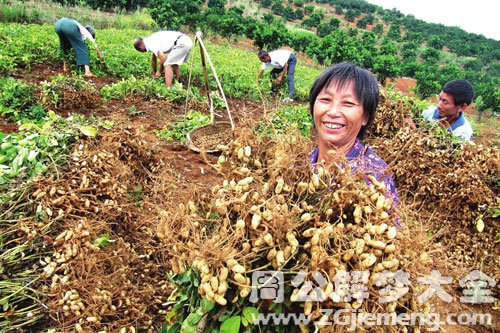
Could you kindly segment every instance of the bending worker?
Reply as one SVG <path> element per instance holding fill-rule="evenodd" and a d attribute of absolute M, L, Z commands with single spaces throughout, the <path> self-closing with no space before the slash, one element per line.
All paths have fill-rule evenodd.
<path fill-rule="evenodd" d="M 60 40 L 60 47 L 63 53 L 63 71 L 67 72 L 66 61 L 64 57 L 69 49 L 73 48 L 75 53 L 77 66 L 84 66 L 85 71 L 84 76 L 89 77 L 94 76 L 90 70 L 89 63 L 90 63 L 89 50 L 85 42 L 87 39 L 92 42 L 99 58 L 103 57 L 95 41 L 95 32 L 93 28 L 87 25 L 85 27 L 75 20 L 67 18 L 60 18 L 55 24 L 54 28 Z"/>
<path fill-rule="evenodd" d="M 258 57 L 263 62 L 262 67 L 258 75 L 257 79 L 261 78 L 264 72 L 267 67 L 272 67 L 273 69 L 270 74 L 273 80 L 276 79 L 277 86 L 279 86 L 283 80 L 283 77 L 286 72 L 288 83 L 289 98 L 284 100 L 284 102 L 293 101 L 294 95 L 294 77 L 297 60 L 294 54 L 288 50 L 281 49 L 269 52 L 261 49 L 258 53 Z M 276 93 L 276 88 L 273 84 L 271 94 Z"/>
<path fill-rule="evenodd" d="M 187 62 L 192 46 L 191 38 L 181 32 L 175 31 L 159 31 L 145 38 L 138 38 L 134 40 L 134 46 L 137 51 L 142 52 L 152 52 L 152 58 L 151 62 L 152 66 L 152 74 L 156 77 L 161 77 L 163 71 L 164 71 L 166 88 L 170 88 L 173 80 L 173 75 L 174 73 L 178 82 L 180 79 L 180 66 L 183 62 Z M 168 53 L 168 57 L 164 54 Z M 159 60 L 159 67 L 158 64 L 158 58 Z"/>

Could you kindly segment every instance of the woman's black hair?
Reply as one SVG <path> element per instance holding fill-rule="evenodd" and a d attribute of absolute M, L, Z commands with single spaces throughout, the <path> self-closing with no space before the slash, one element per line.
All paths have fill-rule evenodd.
<path fill-rule="evenodd" d="M 319 77 L 314 82 L 310 90 L 310 94 L 309 98 L 311 115 L 313 118 L 314 105 L 317 97 L 323 89 L 333 83 L 341 89 L 347 85 L 353 83 L 354 85 L 354 92 L 358 101 L 362 104 L 364 116 L 367 120 L 367 124 L 361 127 L 360 131 L 357 136 L 360 140 L 364 137 L 369 127 L 373 121 L 379 100 L 379 94 L 378 85 L 376 80 L 372 73 L 349 62 L 344 62 L 329 67 L 321 73 Z"/>

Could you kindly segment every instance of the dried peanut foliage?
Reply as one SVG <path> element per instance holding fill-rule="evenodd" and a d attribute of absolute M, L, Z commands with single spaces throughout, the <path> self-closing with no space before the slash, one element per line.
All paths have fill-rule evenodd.
<path fill-rule="evenodd" d="M 390 138 L 402 128 L 405 127 L 405 116 L 411 115 L 418 102 L 413 98 L 404 96 L 388 90 L 379 87 L 380 94 L 379 97 L 379 102 L 372 125 L 369 129 L 367 136 L 370 138 L 379 138 L 381 137 Z"/>
<path fill-rule="evenodd" d="M 406 271 L 412 279 L 427 272 L 431 259 L 425 251 L 432 248 L 423 232 L 403 228 L 397 229 L 395 220 L 397 212 L 392 207 L 392 199 L 387 195 L 385 185 L 370 176 L 371 184 L 366 184 L 363 175 L 353 175 L 343 160 L 316 168 L 313 172 L 306 156 L 311 146 L 295 136 L 284 136 L 272 142 L 241 131 L 236 133 L 236 139 L 225 148 L 216 165 L 224 179 L 209 193 L 198 193 L 188 202 L 179 205 L 176 211 L 162 211 L 158 234 L 166 246 L 172 247 L 172 269 L 178 273 L 193 269 L 201 278 L 197 295 L 217 304 L 219 308 L 243 307 L 251 292 L 251 273 L 260 270 L 278 270 L 284 273 L 286 290 L 285 298 L 292 301 L 305 297 L 289 283 L 300 271 L 310 281 L 320 272 L 328 281 L 321 289 L 326 300 L 319 302 L 306 301 L 303 309 L 296 303 L 284 311 L 302 311 L 316 320 L 328 321 L 318 309 L 359 309 L 373 313 L 415 312 L 430 311 L 429 303 L 421 304 L 415 301 L 419 291 L 416 283 L 396 288 L 408 287 L 408 293 L 399 299 L 384 303 L 377 302 L 381 287 L 375 285 L 382 272 Z M 363 271 L 363 280 L 367 285 L 368 299 L 362 300 L 361 291 L 349 300 L 334 289 L 334 276 L 343 270 L 349 275 L 352 271 Z M 264 299 L 255 306 L 265 310 L 267 306 Z M 383 330 L 399 331 L 402 327 L 384 327 Z M 341 330 L 346 328 L 333 326 L 329 330 Z"/>
<path fill-rule="evenodd" d="M 77 331 L 94 332 L 100 331 L 117 332 L 122 330 L 133 332 L 137 327 L 150 332 L 161 322 L 159 314 L 170 290 L 164 277 L 169 265 L 154 233 L 155 226 L 149 225 L 152 204 L 144 200 L 148 190 L 139 191 L 137 184 L 149 185 L 155 182 L 153 172 L 161 167 L 161 162 L 146 142 L 141 139 L 141 134 L 117 130 L 104 133 L 98 139 L 82 141 L 71 154 L 69 164 L 55 177 L 39 179 L 32 184 L 34 191 L 9 208 L 13 217 L 17 210 L 22 210 L 11 230 L 18 230 L 9 237 L 21 244 L 30 244 L 30 252 L 36 251 L 38 259 L 24 263 L 24 271 L 30 264 L 30 270 L 38 275 L 35 286 L 43 292 L 43 297 L 27 316 L 43 316 L 45 323 L 63 332 Z M 13 312 L 11 319 L 13 324 L 26 320 L 21 313 Z"/>
<path fill-rule="evenodd" d="M 24 323 L 54 327 L 61 331 L 109 332 L 141 330 L 156 331 L 165 318 L 166 302 L 172 288 L 165 276 L 171 265 L 174 271 L 195 270 L 202 281 L 197 296 L 214 301 L 222 311 L 248 303 L 250 273 L 256 270 L 280 270 L 286 273 L 286 285 L 302 269 L 310 279 L 316 270 L 329 279 L 323 290 L 326 297 L 323 308 L 359 308 L 373 313 L 429 311 L 429 305 L 415 303 L 415 295 L 421 294 L 414 279 L 447 262 L 435 258 L 444 253 L 435 240 L 441 240 L 449 247 L 447 255 L 458 264 L 467 260 L 497 280 L 500 276 L 494 260 L 499 255 L 494 221 L 488 212 L 498 204 L 498 149 L 475 146 L 460 147 L 445 143 L 431 130 L 399 131 L 404 122 L 402 114 L 410 112 L 411 103 L 390 97 L 382 100 L 370 140 L 376 151 L 390 164 L 402 201 L 398 212 L 392 211 L 384 189 L 374 181 L 371 186 L 365 184 L 363 175 L 352 176 L 341 160 L 312 172 L 306 156 L 311 147 L 298 137 L 281 137 L 271 141 L 245 133 L 244 125 L 214 166 L 220 171 L 221 180 L 213 192 L 196 186 L 190 194 L 176 168 L 165 165 L 155 149 L 132 129 L 105 131 L 96 140 L 86 140 L 76 147 L 68 164 L 50 177 L 36 180 L 9 202 L 1 204 L 2 238 L 2 288 L 15 285 L 10 302 L 18 295 L 28 295 L 4 315 L 11 329 Z M 340 271 L 367 270 L 369 298 L 361 302 L 345 302 L 332 290 L 333 274 Z M 381 289 L 372 282 L 382 270 L 402 270 L 410 274 L 412 284 L 404 297 L 380 306 L 376 301 Z M 318 304 L 307 302 L 306 307 L 287 309 L 294 312 L 307 311 L 319 320 Z M 394 220 L 396 212 L 400 214 L 403 227 L 395 233 Z M 481 214 L 486 225 L 480 234 L 475 227 Z M 428 230 L 439 230 L 432 240 L 426 236 Z M 291 286 L 285 295 L 300 297 Z M 483 256 L 484 267 L 473 261 Z"/>
<path fill-rule="evenodd" d="M 500 151 L 496 146 L 488 147 L 479 145 L 460 143 L 453 139 L 451 135 L 442 130 L 430 127 L 426 121 L 422 121 L 418 129 L 413 131 L 404 126 L 404 115 L 412 112 L 414 102 L 409 98 L 404 101 L 400 98 L 387 98 L 383 92 L 369 142 L 380 156 L 388 163 L 400 195 L 405 202 L 424 219 L 429 230 L 437 235 L 449 249 L 447 253 L 455 266 L 480 269 L 491 276 L 500 277 L 496 261 L 499 255 L 497 227 L 499 222 L 494 216 L 500 205 L 499 195 Z"/>
<path fill-rule="evenodd" d="M 68 110 L 83 109 L 93 109 L 101 103 L 101 97 L 98 91 L 94 85 L 82 79 L 76 78 L 71 78 L 63 76 L 55 76 L 51 82 L 41 82 L 41 89 L 40 98 L 42 103 L 46 109 L 54 109 L 63 112 L 67 112 Z"/>

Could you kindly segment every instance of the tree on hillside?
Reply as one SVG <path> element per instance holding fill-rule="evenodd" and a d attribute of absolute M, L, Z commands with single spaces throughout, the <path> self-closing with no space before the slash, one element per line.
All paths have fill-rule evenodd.
<path fill-rule="evenodd" d="M 371 32 L 364 31 L 361 39 L 362 61 L 361 65 L 366 68 L 373 69 L 373 60 L 376 54 L 377 54 L 376 43 L 377 40 L 375 34 Z"/>
<path fill-rule="evenodd" d="M 274 15 L 271 13 L 264 13 L 262 17 L 262 20 L 267 23 L 270 24 L 272 23 L 274 19 Z"/>
<path fill-rule="evenodd" d="M 291 32 L 290 41 L 290 46 L 296 50 L 300 50 L 309 54 L 313 54 L 313 50 L 315 50 L 319 40 L 313 33 L 304 31 L 297 31 L 292 33 Z"/>
<path fill-rule="evenodd" d="M 441 37 L 435 35 L 431 35 L 428 39 L 428 46 L 432 47 L 438 50 L 441 50 L 445 44 L 444 41 Z"/>
<path fill-rule="evenodd" d="M 296 18 L 294 9 L 289 5 L 288 5 L 283 8 L 283 18 L 288 21 L 292 21 Z"/>
<path fill-rule="evenodd" d="M 354 38 L 358 36 L 359 30 L 360 29 L 354 28 L 350 28 L 352 27 L 348 28 L 348 36 L 350 37 L 354 37 Z"/>
<path fill-rule="evenodd" d="M 201 7 L 204 1 L 200 0 L 185 1 L 181 0 L 172 0 L 168 1 L 160 0 L 151 0 L 151 16 L 157 23 L 161 27 L 172 30 L 177 30 L 181 25 L 196 26 L 196 22 L 200 21 L 199 17 L 201 16 Z"/>
<path fill-rule="evenodd" d="M 337 18 L 333 17 L 332 17 L 329 22 L 329 26 L 333 29 L 338 29 L 336 28 L 340 27 L 341 22 L 342 21 Z"/>
<path fill-rule="evenodd" d="M 323 11 L 319 9 L 315 9 L 309 16 L 304 19 L 303 20 L 301 24 L 302 26 L 309 29 L 314 27 L 318 27 L 321 23 L 323 19 L 324 15 Z"/>
<path fill-rule="evenodd" d="M 366 16 L 365 16 L 361 18 L 360 18 L 357 23 L 356 26 L 361 29 L 365 29 L 368 24 L 368 20 Z"/>
<path fill-rule="evenodd" d="M 417 71 L 421 71 L 424 66 L 424 65 L 419 63 L 416 61 L 404 61 L 401 66 L 401 75 L 405 77 L 410 77 L 414 78 Z"/>
<path fill-rule="evenodd" d="M 401 44 L 401 57 L 404 62 L 410 62 L 415 61 L 417 60 L 418 50 L 419 45 L 417 43 L 413 42 L 405 42 Z"/>
<path fill-rule="evenodd" d="M 318 21 L 318 23 L 324 19 L 324 10 L 321 8 L 315 8 L 313 12 L 310 14 L 310 18 L 314 20 Z"/>
<path fill-rule="evenodd" d="M 372 24 L 374 23 L 376 19 L 375 16 L 371 15 L 373 14 L 369 14 L 366 16 L 367 24 Z"/>
<path fill-rule="evenodd" d="M 406 16 L 405 15 L 395 8 L 394 8 L 390 10 L 382 10 L 381 16 L 382 14 L 382 19 L 387 22 L 397 22 L 404 18 Z"/>
<path fill-rule="evenodd" d="M 500 77 L 500 61 L 496 61 L 489 64 L 487 69 L 487 73 L 493 77 Z"/>
<path fill-rule="evenodd" d="M 476 96 L 482 96 L 483 108 L 485 109 L 489 109 L 496 113 L 500 112 L 500 79 L 497 77 L 491 77 L 482 72 L 479 78 L 474 85 L 475 92 Z"/>
<path fill-rule="evenodd" d="M 411 30 L 407 31 L 404 37 L 404 40 L 409 42 L 413 42 L 420 45 L 424 40 L 424 36 L 421 32 L 409 31 Z"/>
<path fill-rule="evenodd" d="M 440 58 L 441 52 L 431 47 L 429 47 L 423 50 L 421 55 L 423 60 L 426 65 L 434 65 L 438 63 Z"/>
<path fill-rule="evenodd" d="M 390 26 L 389 30 L 387 34 L 387 37 L 395 41 L 399 41 L 401 39 L 401 35 L 400 24 L 395 22 L 393 22 Z"/>
<path fill-rule="evenodd" d="M 322 22 L 318 22 L 318 21 L 311 18 L 311 17 L 307 17 L 303 19 L 301 23 L 301 26 L 307 29 L 310 29 L 314 27 L 316 27 Z"/>
<path fill-rule="evenodd" d="M 318 37 L 322 38 L 330 34 L 333 30 L 327 23 L 321 22 L 317 27 L 316 33 Z"/>
<path fill-rule="evenodd" d="M 348 9 L 345 13 L 344 17 L 347 21 L 352 22 L 354 22 L 355 18 L 359 15 L 358 11 L 357 11 L 353 9 Z"/>
<path fill-rule="evenodd" d="M 362 48 L 368 51 L 374 56 L 377 54 L 376 44 L 377 40 L 376 35 L 372 32 L 364 31 L 362 36 L 361 38 Z"/>
<path fill-rule="evenodd" d="M 304 10 L 301 8 L 297 8 L 295 11 L 295 15 L 296 19 L 300 19 L 299 20 L 303 19 L 304 15 Z"/>
<path fill-rule="evenodd" d="M 339 27 L 341 22 L 339 19 L 332 17 L 328 23 L 320 23 L 317 27 L 317 34 L 319 37 L 323 37 L 331 33 Z"/>
<path fill-rule="evenodd" d="M 279 0 L 275 0 L 272 5 L 271 8 L 274 14 L 281 16 L 283 15 L 284 7 L 281 1 Z"/>
<path fill-rule="evenodd" d="M 386 78 L 394 78 L 400 75 L 401 70 L 399 66 L 399 62 L 396 56 L 392 55 L 379 54 L 375 58 L 373 62 L 373 71 L 377 74 L 377 78 L 380 84 L 385 85 Z"/>
<path fill-rule="evenodd" d="M 239 7 L 231 7 L 223 14 L 218 14 L 216 13 L 205 15 L 204 20 L 197 23 L 197 27 L 204 31 L 208 31 L 225 36 L 223 37 L 240 36 L 246 34 L 252 25 L 252 19 L 243 17 L 243 9 Z M 206 11 L 209 12 L 210 8 Z"/>
<path fill-rule="evenodd" d="M 224 14 L 225 12 L 225 8 L 226 0 L 208 0 L 207 7 L 213 12 L 219 14 Z"/>
<path fill-rule="evenodd" d="M 272 0 L 261 0 L 260 3 L 261 6 L 265 8 L 270 8 L 272 4 Z"/>
<path fill-rule="evenodd" d="M 397 50 L 396 43 L 388 38 L 384 38 L 380 47 L 380 54 L 393 56 L 397 56 Z"/>
<path fill-rule="evenodd" d="M 472 59 L 464 62 L 464 69 L 467 70 L 477 71 L 481 71 L 484 65 L 482 61 L 478 59 Z"/>
<path fill-rule="evenodd" d="M 440 83 L 444 84 L 449 81 L 456 79 L 464 79 L 465 77 L 465 73 L 458 65 L 454 64 L 448 64 L 440 67 L 439 67 L 438 71 L 438 75 Z"/>
<path fill-rule="evenodd" d="M 257 25 L 253 31 L 252 35 L 248 37 L 254 38 L 254 43 L 258 48 L 263 49 L 272 49 L 280 47 L 283 45 L 289 44 L 289 36 L 288 31 L 283 23 L 275 20 L 271 25 L 266 24 L 262 23 Z"/>
<path fill-rule="evenodd" d="M 314 5 L 306 5 L 304 8 L 304 14 L 307 15 L 311 14 L 314 11 L 315 7 Z"/>
<path fill-rule="evenodd" d="M 336 63 L 346 61 L 351 61 L 359 66 L 362 62 L 362 44 L 355 38 L 351 38 L 347 35 L 346 31 L 338 29 L 331 34 L 321 39 L 315 54 L 318 60 L 323 63 L 328 64 Z"/>
<path fill-rule="evenodd" d="M 437 64 L 435 65 L 427 65 L 423 66 L 416 72 L 414 77 L 417 81 L 417 87 L 416 91 L 420 96 L 422 98 L 426 98 L 439 93 L 442 86 L 439 81 L 438 74 L 438 68 Z"/>
<path fill-rule="evenodd" d="M 379 23 L 373 27 L 372 32 L 378 35 L 381 35 L 382 34 L 384 30 L 383 28 L 383 24 Z"/>

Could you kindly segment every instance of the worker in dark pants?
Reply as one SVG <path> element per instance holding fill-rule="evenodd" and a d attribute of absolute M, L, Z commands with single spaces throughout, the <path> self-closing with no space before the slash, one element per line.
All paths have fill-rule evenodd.
<path fill-rule="evenodd" d="M 285 102 L 293 102 L 294 94 L 294 81 L 295 69 L 297 62 L 295 55 L 291 51 L 283 49 L 273 51 L 269 52 L 264 50 L 260 50 L 257 55 L 263 64 L 261 69 L 258 75 L 257 80 L 261 78 L 264 72 L 267 67 L 272 67 L 273 69 L 270 74 L 273 80 L 271 92 L 273 96 L 278 90 L 283 80 L 284 75 L 287 74 L 289 97 L 282 100 Z"/>
<path fill-rule="evenodd" d="M 84 66 L 85 73 L 84 74 L 85 77 L 90 77 L 94 76 L 90 70 L 89 63 L 90 63 L 89 50 L 85 42 L 86 39 L 90 40 L 97 52 L 98 57 L 102 59 L 102 55 L 95 41 L 95 30 L 90 26 L 83 26 L 78 22 L 72 19 L 66 18 L 60 18 L 55 24 L 55 30 L 59 37 L 60 43 L 60 48 L 65 56 L 72 47 L 75 53 L 77 66 Z M 63 71 L 67 72 L 66 61 L 63 58 Z"/>

